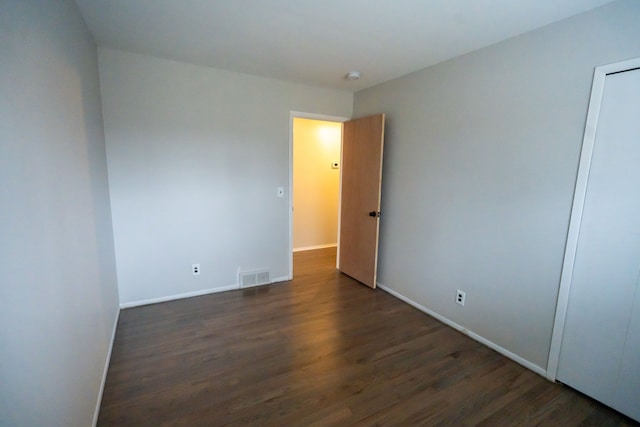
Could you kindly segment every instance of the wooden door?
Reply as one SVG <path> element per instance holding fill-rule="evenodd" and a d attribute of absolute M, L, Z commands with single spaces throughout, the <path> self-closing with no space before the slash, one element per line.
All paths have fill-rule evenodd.
<path fill-rule="evenodd" d="M 376 287 L 381 184 L 384 137 L 384 114 L 346 121 L 343 126 L 341 195 L 338 270 L 372 288 Z"/>

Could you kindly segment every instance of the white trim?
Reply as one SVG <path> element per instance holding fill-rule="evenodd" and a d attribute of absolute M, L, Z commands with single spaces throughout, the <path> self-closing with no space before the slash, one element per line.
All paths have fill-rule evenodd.
<path fill-rule="evenodd" d="M 291 280 L 291 278 L 286 276 L 280 276 L 282 277 L 275 278 L 270 281 L 271 282 L 251 285 L 239 288 L 241 290 L 245 290 L 258 287 L 266 286 L 279 283 L 284 282 Z"/>
<path fill-rule="evenodd" d="M 505 356 L 539 375 L 544 376 L 546 371 L 541 367 L 515 354 L 508 350 L 462 326 L 439 314 L 427 308 L 381 283 L 377 281 L 377 287 L 414 307 L 441 322 L 457 330 L 473 339 Z"/>
<path fill-rule="evenodd" d="M 131 302 L 121 303 L 119 308 L 123 309 L 147 305 L 159 303 L 181 299 L 194 297 L 209 294 L 223 292 L 227 291 L 241 289 L 237 283 L 236 285 L 227 286 L 208 289 L 196 291 L 180 294 L 161 297 L 144 300 L 140 300 Z"/>
<path fill-rule="evenodd" d="M 227 286 L 207 289 L 180 294 L 161 297 L 144 300 L 140 300 L 131 302 L 121 303 L 119 308 L 124 309 L 154 304 L 176 300 L 223 292 L 243 289 L 237 284 L 235 285 Z M 291 280 L 291 277 L 285 276 L 274 278 L 268 283 L 266 283 L 256 286 L 263 286 L 286 281 Z"/>
<path fill-rule="evenodd" d="M 340 163 L 339 178 L 338 201 L 338 215 L 337 234 L 337 238 L 336 265 L 336 269 L 339 270 L 340 268 L 340 242 L 341 236 L 342 200 L 343 166 L 343 160 L 344 138 L 344 122 L 341 130 L 340 153 Z"/>
<path fill-rule="evenodd" d="M 606 76 L 612 73 L 622 72 L 633 69 L 640 68 L 640 58 L 597 67 L 595 69 L 583 140 L 571 214 L 559 289 L 546 374 L 547 379 L 555 382 L 557 374 L 564 329 L 570 293 L 573 272 L 586 194 L 602 99 L 604 93 Z"/>
<path fill-rule="evenodd" d="M 304 251 L 321 249 L 337 247 L 337 243 L 333 243 L 331 244 L 326 244 L 320 245 L 308 246 L 295 248 L 294 247 L 293 252 L 299 252 Z"/>
<path fill-rule="evenodd" d="M 289 214 L 289 227 L 288 264 L 289 280 L 293 279 L 293 192 L 293 126 L 294 118 L 303 118 L 343 123 L 351 118 L 346 117 L 327 115 L 290 110 L 289 137 L 289 170 L 288 174 L 289 178 L 289 189 L 288 193 L 289 197 L 288 216 Z M 340 221 L 338 221 L 338 231 L 340 226 Z M 342 167 L 340 167 L 340 175 L 342 172 Z M 338 251 L 339 249 L 339 242 L 338 244 Z"/>
<path fill-rule="evenodd" d="M 99 415 L 105 385 L 111 358 L 111 356 L 115 340 L 116 332 L 120 313 L 120 309 L 118 309 L 112 331 L 110 342 L 103 372 L 100 386 L 93 418 L 92 426 L 96 427 Z"/>
<path fill-rule="evenodd" d="M 351 119 L 348 117 L 337 116 L 321 114 L 311 113 L 292 110 L 291 112 L 291 118 L 295 117 L 300 118 L 304 118 L 316 120 L 335 122 L 339 122 L 342 123 Z"/>

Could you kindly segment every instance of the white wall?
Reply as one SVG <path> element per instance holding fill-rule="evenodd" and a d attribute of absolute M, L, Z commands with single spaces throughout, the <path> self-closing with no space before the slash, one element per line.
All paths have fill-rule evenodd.
<path fill-rule="evenodd" d="M 119 311 L 100 98 L 96 48 L 74 3 L 69 0 L 6 0 L 1 3 L 0 24 L 0 225 L 0 408 L 0 426 L 88 426 L 92 423 L 111 338 Z"/>
<path fill-rule="evenodd" d="M 355 117 L 383 111 L 387 115 L 380 247 L 379 282 L 542 368 L 546 368 L 565 242 L 594 66 L 640 56 L 640 1 L 623 0 L 355 94 Z M 467 291 L 465 308 L 454 304 L 455 289 Z"/>
<path fill-rule="evenodd" d="M 293 199 L 295 208 L 293 214 L 293 249 L 305 249 L 337 244 L 338 224 L 338 208 L 342 127 L 342 123 L 317 120 L 295 117 L 293 122 Z M 333 162 L 338 162 L 338 168 L 333 168 Z"/>
<path fill-rule="evenodd" d="M 327 90 L 197 66 L 104 48 L 99 48 L 99 57 L 120 298 L 121 303 L 126 304 L 229 287 L 237 284 L 237 270 L 269 269 L 273 278 L 288 278 L 289 240 L 289 198 L 276 198 L 276 188 L 282 185 L 288 195 L 290 115 L 291 110 L 338 116 L 351 116 L 353 97 L 351 93 Z M 201 273 L 198 277 L 191 274 L 192 263 L 200 263 Z"/>

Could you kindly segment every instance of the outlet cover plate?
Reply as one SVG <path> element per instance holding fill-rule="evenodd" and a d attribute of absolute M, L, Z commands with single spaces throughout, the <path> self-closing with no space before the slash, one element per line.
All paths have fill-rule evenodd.
<path fill-rule="evenodd" d="M 466 295 L 464 291 L 458 290 L 456 290 L 456 303 L 462 306 L 466 305 L 465 304 Z"/>

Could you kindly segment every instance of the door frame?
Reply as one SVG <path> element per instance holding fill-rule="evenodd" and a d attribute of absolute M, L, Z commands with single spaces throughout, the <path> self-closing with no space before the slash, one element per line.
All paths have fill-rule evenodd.
<path fill-rule="evenodd" d="M 343 123 L 351 119 L 350 117 L 335 116 L 297 111 L 290 111 L 289 136 L 289 170 L 288 197 L 289 201 L 288 206 L 289 237 L 288 254 L 288 272 L 289 280 L 293 280 L 293 128 L 294 118 L 300 118 Z M 342 164 L 340 164 L 340 183 L 338 213 L 338 236 L 340 229 L 340 207 L 342 168 Z M 342 144 L 341 142 L 340 154 L 342 157 Z M 339 252 L 339 238 L 337 242 Z"/>
<path fill-rule="evenodd" d="M 569 299 L 580 230 L 587 189 L 601 106 L 607 75 L 628 71 L 640 68 L 640 58 L 636 58 L 601 66 L 595 68 L 581 152 L 569 226 L 562 269 L 551 342 L 546 375 L 547 379 L 552 381 L 556 380 Z"/>

